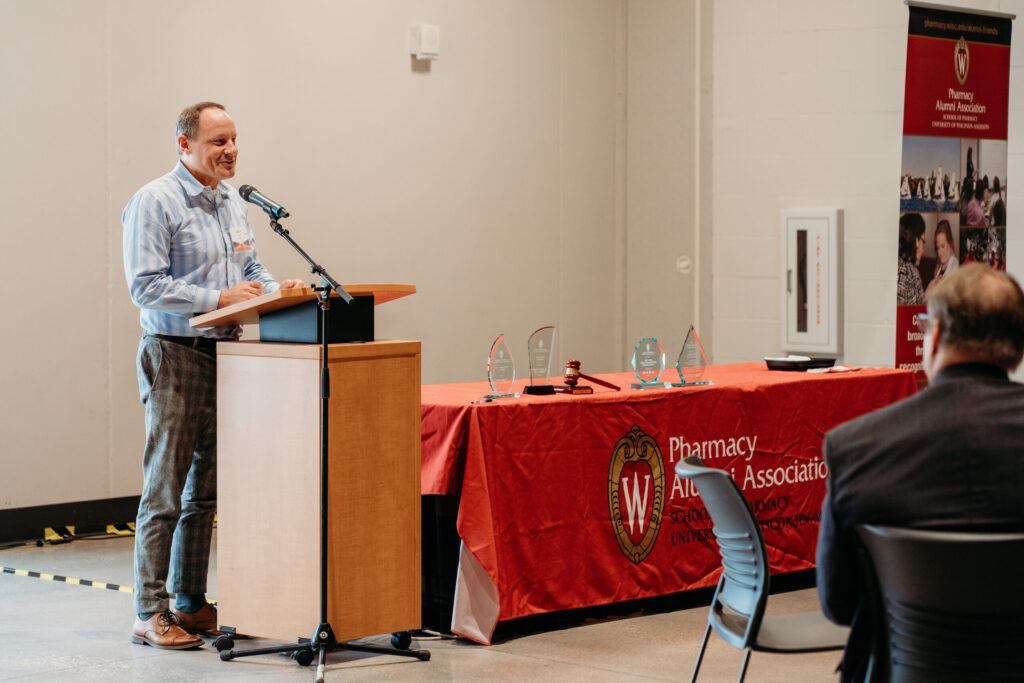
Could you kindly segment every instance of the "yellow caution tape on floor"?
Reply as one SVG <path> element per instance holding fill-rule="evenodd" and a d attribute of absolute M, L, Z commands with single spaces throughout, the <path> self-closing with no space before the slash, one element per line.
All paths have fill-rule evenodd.
<path fill-rule="evenodd" d="M 133 593 L 134 587 L 95 581 L 84 579 L 28 570 L 19 569 L 3 566 L 2 569 L 3 573 L 26 577 L 37 578 L 50 581 L 60 582 L 122 592 Z"/>
<path fill-rule="evenodd" d="M 110 590 L 127 593 L 134 593 L 134 588 L 131 586 L 127 586 L 59 575 L 15 568 L 4 566 L 0 566 L 2 573 L 25 577 L 37 578 L 45 580 Z M 206 600 L 211 604 L 216 605 L 218 601 L 210 599 Z M 176 594 L 171 593 L 172 596 Z"/>
<path fill-rule="evenodd" d="M 59 526 L 57 527 L 46 527 L 44 531 L 44 539 L 49 542 L 53 543 L 66 542 L 72 540 L 75 536 L 75 526 Z"/>

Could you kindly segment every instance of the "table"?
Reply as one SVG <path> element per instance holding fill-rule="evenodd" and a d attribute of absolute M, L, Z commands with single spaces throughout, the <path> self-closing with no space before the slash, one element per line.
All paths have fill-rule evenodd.
<path fill-rule="evenodd" d="M 865 368 L 850 372 L 822 374 L 768 371 L 762 362 L 708 367 L 704 376 L 714 385 L 664 389 L 631 390 L 632 374 L 622 373 L 599 376 L 624 388 L 620 393 L 597 386 L 593 395 L 526 396 L 473 405 L 469 402 L 489 392 L 486 382 L 422 386 L 422 494 L 459 496 L 457 528 L 462 541 L 451 631 L 478 642 L 488 644 L 498 621 L 535 614 L 649 597 L 714 585 L 719 577 L 719 562 L 707 514 L 691 484 L 674 476 L 674 466 L 682 457 L 698 453 L 708 465 L 730 470 L 750 502 L 762 526 L 773 573 L 813 568 L 820 509 L 827 472 L 820 451 L 824 433 L 835 425 L 914 394 L 916 388 L 911 371 Z"/>

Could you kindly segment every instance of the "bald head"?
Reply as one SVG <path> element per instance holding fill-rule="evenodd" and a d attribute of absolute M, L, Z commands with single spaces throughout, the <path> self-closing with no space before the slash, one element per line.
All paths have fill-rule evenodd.
<path fill-rule="evenodd" d="M 928 373 L 930 376 L 946 365 L 958 362 L 980 362 L 993 364 L 1010 371 L 1017 367 L 1024 355 L 1024 292 L 1015 280 L 1005 272 L 980 264 L 967 264 L 943 279 L 930 296 L 928 303 L 928 313 L 934 327 L 931 331 L 937 334 L 933 356 L 939 367 Z M 925 343 L 927 347 L 931 335 L 926 335 Z"/>

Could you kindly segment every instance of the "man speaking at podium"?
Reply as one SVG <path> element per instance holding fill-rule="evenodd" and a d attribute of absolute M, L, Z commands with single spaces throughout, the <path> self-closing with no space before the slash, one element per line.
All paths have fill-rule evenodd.
<path fill-rule="evenodd" d="M 234 326 L 193 329 L 188 322 L 192 316 L 247 300 L 280 287 L 257 257 L 245 204 L 235 189 L 223 181 L 234 176 L 238 153 L 234 123 L 221 104 L 204 102 L 185 108 L 178 117 L 175 134 L 179 161 L 171 172 L 145 185 L 131 198 L 123 212 L 125 270 L 132 300 L 141 310 L 142 337 L 136 362 L 147 432 L 143 463 L 144 484 L 136 522 L 135 557 L 135 608 L 138 615 L 133 630 L 132 642 L 170 649 L 190 649 L 203 644 L 198 634 L 217 634 L 216 610 L 205 598 L 213 519 L 216 507 L 216 341 L 238 339 L 241 329 Z M 304 286 L 300 279 L 280 283 L 281 288 Z M 178 595 L 170 608 L 168 590 Z"/>

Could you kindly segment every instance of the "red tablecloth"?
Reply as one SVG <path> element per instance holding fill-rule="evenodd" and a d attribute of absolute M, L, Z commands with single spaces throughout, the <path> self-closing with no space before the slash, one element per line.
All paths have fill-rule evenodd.
<path fill-rule="evenodd" d="M 666 594 L 716 584 L 719 563 L 705 510 L 690 485 L 673 474 L 676 462 L 694 452 L 708 464 L 731 471 L 761 521 L 773 573 L 812 568 L 826 473 L 820 451 L 823 434 L 835 425 L 915 393 L 912 372 L 886 369 L 863 369 L 846 373 L 818 374 L 768 371 L 762 363 L 709 367 L 705 374 L 713 386 L 633 391 L 628 386 L 636 379 L 626 373 L 600 376 L 623 387 L 621 393 L 596 386 L 594 395 L 513 398 L 470 406 L 470 401 L 489 392 L 486 382 L 422 387 L 423 444 L 422 493 L 458 495 L 460 499 L 457 526 L 463 545 L 453 631 L 487 643 L 498 621 L 534 614 Z"/>

